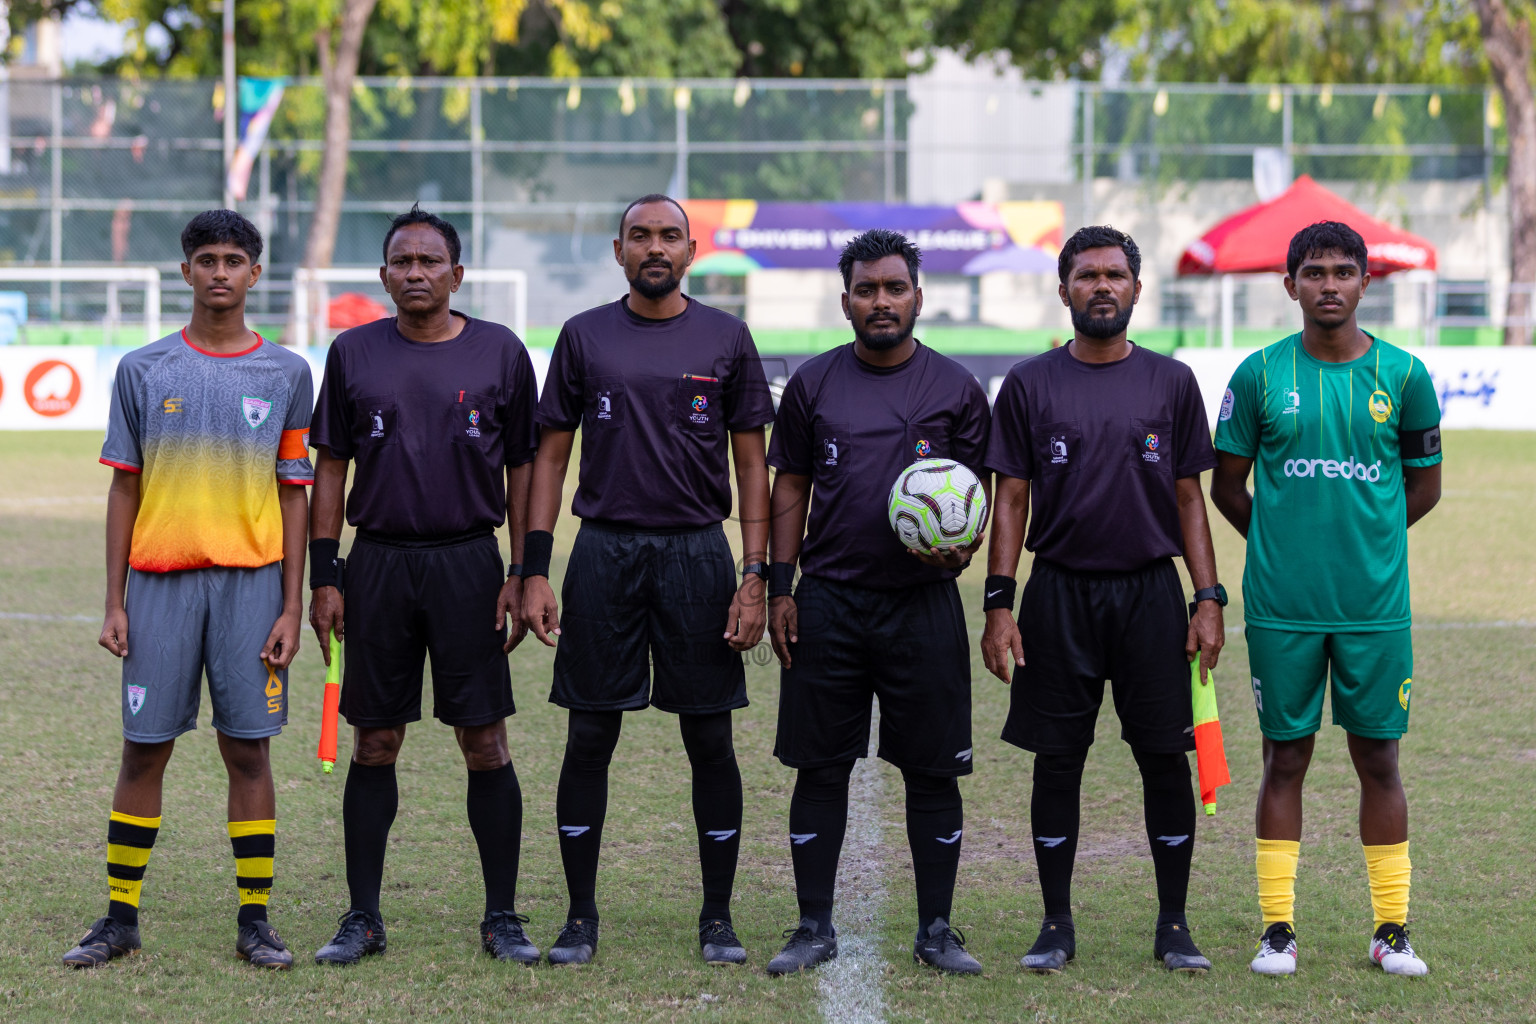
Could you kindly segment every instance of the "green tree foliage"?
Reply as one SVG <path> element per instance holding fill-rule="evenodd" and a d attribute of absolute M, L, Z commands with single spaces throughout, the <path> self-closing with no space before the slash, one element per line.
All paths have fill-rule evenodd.
<path fill-rule="evenodd" d="M 1108 68 L 1125 79 L 1200 82 L 1309 83 L 1384 82 L 1446 84 L 1484 81 L 1476 12 L 1468 0 L 1428 0 L 1414 4 L 1395 0 L 1296 0 L 1284 4 L 1266 0 L 1081 0 L 1071 5 L 1042 0 L 959 0 L 937 27 L 938 41 L 972 55 L 1006 50 L 1025 72 L 1037 77 L 1101 78 Z"/>
<path fill-rule="evenodd" d="M 361 75 L 523 75 L 645 77 L 888 77 L 905 75 L 910 58 L 931 46 L 934 28 L 955 0 L 724 0 L 391 0 L 380 0 L 365 33 L 358 71 Z M 15 0 L 8 13 L 15 33 L 44 16 L 78 9 L 129 25 L 129 51 L 95 69 L 124 76 L 217 77 L 220 72 L 221 10 L 217 0 Z M 263 76 L 319 74 L 314 35 L 337 21 L 341 0 L 239 0 L 236 15 L 240 73 Z"/>

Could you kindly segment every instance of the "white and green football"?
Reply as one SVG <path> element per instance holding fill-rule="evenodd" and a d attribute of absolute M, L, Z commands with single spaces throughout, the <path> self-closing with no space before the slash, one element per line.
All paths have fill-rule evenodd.
<path fill-rule="evenodd" d="M 888 509 L 890 524 L 904 545 L 915 550 L 970 545 L 985 527 L 988 513 L 987 500 L 980 481 L 969 468 L 952 459 L 926 459 L 913 463 L 901 472 L 890 491 Z"/>

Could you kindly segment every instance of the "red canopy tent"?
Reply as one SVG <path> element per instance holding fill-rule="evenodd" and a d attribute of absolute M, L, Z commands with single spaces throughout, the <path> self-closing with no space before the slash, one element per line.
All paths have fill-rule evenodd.
<path fill-rule="evenodd" d="M 1236 213 L 1215 226 L 1186 248 L 1178 263 L 1178 276 L 1285 272 L 1288 243 L 1296 232 L 1315 222 L 1327 220 L 1344 222 L 1360 233 L 1367 245 L 1369 273 L 1379 275 L 1405 270 L 1435 270 L 1436 249 L 1424 239 L 1371 217 L 1304 174 L 1279 196 Z"/>

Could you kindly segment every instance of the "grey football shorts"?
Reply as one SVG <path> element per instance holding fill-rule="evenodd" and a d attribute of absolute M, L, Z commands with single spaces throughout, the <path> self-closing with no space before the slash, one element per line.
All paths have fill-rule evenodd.
<path fill-rule="evenodd" d="M 163 573 L 130 571 L 126 599 L 129 655 L 123 660 L 122 718 L 124 739 L 145 743 L 165 742 L 196 728 L 203 675 L 207 676 L 215 729 L 231 738 L 254 739 L 277 735 L 287 721 L 288 671 L 271 669 L 259 655 L 282 609 L 281 563 L 254 569 L 216 567 Z"/>

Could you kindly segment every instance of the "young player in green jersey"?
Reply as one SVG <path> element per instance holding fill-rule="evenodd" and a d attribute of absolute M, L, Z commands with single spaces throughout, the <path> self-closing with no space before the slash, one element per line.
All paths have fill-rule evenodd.
<path fill-rule="evenodd" d="M 1332 720 L 1347 731 L 1349 752 L 1361 784 L 1360 825 L 1376 927 L 1369 956 L 1389 974 L 1423 975 L 1428 969 L 1409 944 L 1406 926 L 1410 880 L 1406 797 L 1398 772 L 1398 741 L 1407 728 L 1413 674 L 1406 529 L 1430 511 L 1441 496 L 1440 409 L 1427 371 L 1419 359 L 1360 330 L 1354 312 L 1370 280 L 1364 241 L 1341 222 L 1320 222 L 1300 231 L 1290 242 L 1284 286 L 1303 311 L 1304 330 L 1249 356 L 1236 371 L 1222 402 L 1214 441 L 1220 462 L 1213 479 L 1211 499 L 1248 542 L 1243 589 L 1253 691 L 1263 736 L 1264 775 L 1258 802 L 1256 869 L 1265 931 L 1251 966 L 1259 974 L 1292 974 L 1296 968 L 1294 888 L 1302 829 L 1302 787 L 1321 720 L 1324 682 L 1331 679 Z M 1246 490 L 1250 469 L 1255 471 L 1254 492 Z"/>

